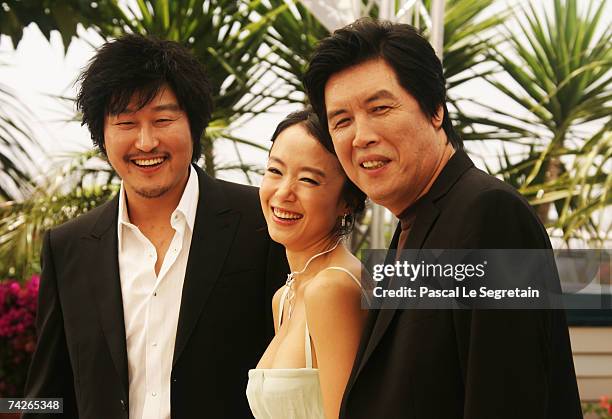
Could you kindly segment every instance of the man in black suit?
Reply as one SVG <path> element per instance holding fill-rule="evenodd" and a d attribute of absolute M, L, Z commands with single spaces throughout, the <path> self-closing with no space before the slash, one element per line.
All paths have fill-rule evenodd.
<path fill-rule="evenodd" d="M 477 169 L 462 148 L 462 142 L 453 129 L 445 102 L 445 83 L 441 64 L 430 45 L 409 25 L 385 23 L 364 19 L 343 28 L 321 41 L 311 59 L 305 78 L 305 86 L 312 105 L 328 126 L 339 159 L 350 179 L 375 202 L 387 208 L 401 220 L 390 248 L 405 249 L 551 249 L 547 233 L 526 201 L 511 187 Z M 436 310 L 390 309 L 372 310 L 343 400 L 341 418 L 460 419 L 549 419 L 582 417 L 565 317 L 562 310 Z"/>
<path fill-rule="evenodd" d="M 25 391 L 27 397 L 61 397 L 64 401 L 64 418 L 129 418 L 142 419 L 197 418 L 252 418 L 245 395 L 248 369 L 254 367 L 273 335 L 270 300 L 288 272 L 283 250 L 269 239 L 255 188 L 212 179 L 194 164 L 201 155 L 200 139 L 212 113 L 211 89 L 201 64 L 185 48 L 174 42 L 129 35 L 103 45 L 82 75 L 77 103 L 94 141 L 122 180 L 120 193 L 109 202 L 72 221 L 47 232 L 44 239 L 37 325 L 39 336 Z"/>

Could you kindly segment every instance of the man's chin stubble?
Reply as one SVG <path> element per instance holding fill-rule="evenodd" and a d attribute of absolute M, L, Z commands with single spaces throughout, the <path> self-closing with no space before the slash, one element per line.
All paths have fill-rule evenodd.
<path fill-rule="evenodd" d="M 144 198 L 148 198 L 150 199 L 157 198 L 161 196 L 167 192 L 170 188 L 168 187 L 157 187 L 159 188 L 145 189 L 135 189 L 134 191 L 140 196 Z"/>

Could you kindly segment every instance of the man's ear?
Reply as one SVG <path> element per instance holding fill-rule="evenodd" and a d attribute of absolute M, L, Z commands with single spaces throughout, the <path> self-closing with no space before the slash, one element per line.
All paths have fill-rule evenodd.
<path fill-rule="evenodd" d="M 435 113 L 434 114 L 431 119 L 432 123 L 432 124 L 436 129 L 440 129 L 444 118 L 444 107 L 441 105 L 439 105 Z"/>

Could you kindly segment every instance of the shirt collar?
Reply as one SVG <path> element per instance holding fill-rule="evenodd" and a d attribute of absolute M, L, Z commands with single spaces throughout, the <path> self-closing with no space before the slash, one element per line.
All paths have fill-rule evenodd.
<path fill-rule="evenodd" d="M 193 166 L 190 166 L 190 175 L 184 191 L 180 201 L 172 216 L 179 213 L 183 215 L 191 231 L 193 232 L 199 197 L 198 175 Z"/>
<path fill-rule="evenodd" d="M 199 190 L 197 173 L 191 164 L 189 178 L 178 205 L 170 217 L 180 214 L 183 216 L 189 228 L 193 232 L 197 210 L 197 205 L 199 198 Z M 130 221 L 127 209 L 124 184 L 122 180 L 119 193 L 118 228 L 118 251 L 122 252 L 122 236 L 123 228 L 132 228 L 136 227 Z"/>

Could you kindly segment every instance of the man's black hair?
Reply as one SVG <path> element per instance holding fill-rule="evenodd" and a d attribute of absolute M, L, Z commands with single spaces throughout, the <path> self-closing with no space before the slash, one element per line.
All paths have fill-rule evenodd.
<path fill-rule="evenodd" d="M 147 105 L 166 84 L 172 89 L 182 110 L 186 113 L 189 122 L 193 146 L 192 161 L 196 162 L 201 154 L 200 139 L 211 117 L 213 108 L 211 87 L 203 66 L 190 51 L 178 43 L 145 36 L 129 34 L 121 37 L 102 46 L 79 77 L 81 83 L 76 102 L 77 109 L 82 113 L 82 124 L 88 126 L 94 144 L 105 154 L 104 137 L 104 120 L 107 115 L 116 115 L 125 111 L 134 95 L 138 97 L 138 110 Z"/>
<path fill-rule="evenodd" d="M 414 97 L 423 113 L 430 118 L 434 116 L 439 107 L 443 106 L 444 114 L 442 126 L 449 140 L 455 149 L 463 148 L 462 140 L 453 128 L 446 104 L 446 88 L 442 65 L 428 41 L 420 35 L 413 26 L 375 20 L 371 18 L 362 18 L 336 31 L 330 36 L 320 41 L 311 58 L 304 79 L 304 85 L 312 106 L 327 129 L 327 120 L 324 93 L 326 84 L 331 76 L 341 71 L 370 60 L 380 58 L 392 67 L 399 83 L 408 93 Z"/>

